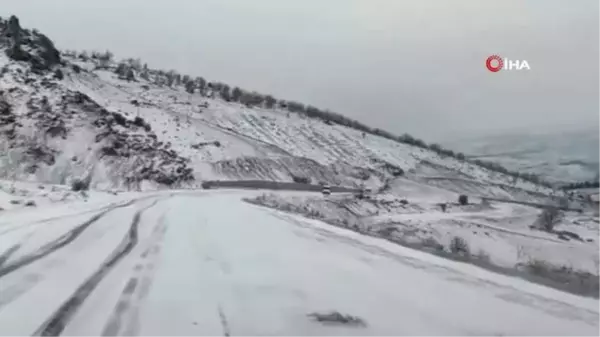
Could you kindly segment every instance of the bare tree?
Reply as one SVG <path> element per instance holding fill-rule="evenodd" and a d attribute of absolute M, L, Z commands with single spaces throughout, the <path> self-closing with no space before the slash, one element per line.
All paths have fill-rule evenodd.
<path fill-rule="evenodd" d="M 241 97 L 242 97 L 243 93 L 243 92 L 239 87 L 235 87 L 232 91 L 231 93 L 231 97 L 232 101 L 239 102 Z"/>
<path fill-rule="evenodd" d="M 268 94 L 265 98 L 265 107 L 268 109 L 272 109 L 275 105 L 277 102 L 277 101 L 273 96 L 269 95 Z"/>
<path fill-rule="evenodd" d="M 193 81 L 189 81 L 189 78 L 187 82 L 185 82 L 185 88 L 188 93 L 193 94 L 196 87 L 196 83 Z"/>
<path fill-rule="evenodd" d="M 172 70 L 166 73 L 167 84 L 170 88 L 171 87 L 173 86 L 175 81 L 176 75 L 175 71 Z"/>
<path fill-rule="evenodd" d="M 107 50 L 103 53 L 98 53 L 96 54 L 96 58 L 98 61 L 98 68 L 105 69 L 107 69 L 112 61 L 114 56 L 111 52 Z"/>
<path fill-rule="evenodd" d="M 203 95 L 205 91 L 207 83 L 206 80 L 202 77 L 197 77 L 196 80 L 196 84 L 200 94 Z"/>
<path fill-rule="evenodd" d="M 231 97 L 230 88 L 228 85 L 224 84 L 220 87 L 220 88 L 219 92 L 222 99 L 223 99 L 226 101 L 231 101 Z"/>
<path fill-rule="evenodd" d="M 126 76 L 128 67 L 127 66 L 125 63 L 122 62 L 118 64 L 115 70 L 115 73 L 120 77 L 124 77 Z"/>
<path fill-rule="evenodd" d="M 135 81 L 135 76 L 132 68 L 129 68 L 126 73 L 126 77 L 127 81 Z"/>
<path fill-rule="evenodd" d="M 130 58 L 126 60 L 130 67 L 131 67 L 138 71 L 141 71 L 143 67 L 141 60 L 139 58 L 137 59 Z"/>

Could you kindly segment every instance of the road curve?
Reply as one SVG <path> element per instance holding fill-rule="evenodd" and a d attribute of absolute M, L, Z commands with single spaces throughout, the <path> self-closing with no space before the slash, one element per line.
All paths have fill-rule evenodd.
<path fill-rule="evenodd" d="M 2 236 L 0 250 L 14 247 L 3 266 L 15 266 L 15 261 L 29 261 L 0 276 L 0 335 L 378 335 L 596 335 L 598 331 L 598 302 L 482 270 L 476 267 L 440 258 L 314 221 L 248 204 L 240 200 L 252 191 L 205 191 L 145 198 L 105 211 L 102 216 L 85 215 L 91 219 L 55 219 L 42 226 L 23 226 L 28 231 L 11 242 Z M 318 322 L 311 314 L 332 312 L 361 317 L 365 325 Z M 56 241 L 66 235 L 69 242 Z M 68 235 L 75 229 L 78 236 Z"/>

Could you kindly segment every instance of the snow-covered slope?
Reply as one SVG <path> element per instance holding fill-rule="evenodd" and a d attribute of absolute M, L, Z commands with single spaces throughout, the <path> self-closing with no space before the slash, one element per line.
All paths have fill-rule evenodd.
<path fill-rule="evenodd" d="M 190 95 L 181 88 L 162 88 L 150 83 L 128 83 L 118 79 L 111 71 L 98 71 L 79 75 L 68 73 L 63 85 L 92 97 L 105 104 L 108 109 L 119 112 L 130 119 L 140 115 L 155 130 L 157 139 L 190 160 L 196 179 L 257 179 L 291 180 L 293 175 L 311 177 L 315 182 L 323 180 L 337 184 L 358 185 L 365 175 L 378 177 L 380 183 L 386 176 L 386 164 L 427 177 L 435 178 L 444 174 L 452 174 L 483 183 L 512 186 L 522 190 L 548 192 L 545 188 L 520 180 L 513 184 L 513 179 L 471 164 L 450 158 L 442 158 L 434 152 L 371 135 L 363 136 L 361 132 L 339 125 L 329 125 L 321 121 L 274 109 L 248 108 L 236 103 L 230 103 L 196 94 Z M 434 170 L 423 170 L 424 165 L 430 163 Z"/>
<path fill-rule="evenodd" d="M 156 140 L 156 136 L 142 120 L 128 119 L 108 107 L 102 106 L 85 94 L 73 90 L 59 81 L 52 79 L 50 75 L 42 76 L 32 74 L 25 64 L 11 62 L 4 56 L 0 56 L 0 63 L 4 63 L 4 73 L 0 80 L 2 107 L 4 137 L 0 138 L 0 145 L 4 150 L 3 163 L 0 168 L 4 178 L 32 180 L 63 185 L 69 179 L 91 174 L 95 186 L 115 187 L 130 181 L 134 177 L 158 183 L 170 184 L 174 181 L 190 181 L 194 178 L 186 165 L 187 160 Z"/>
<path fill-rule="evenodd" d="M 98 57 L 82 60 L 76 56 L 63 54 L 59 62 L 41 71 L 36 69 L 27 61 L 18 61 L 1 53 L 0 58 L 0 109 L 1 147 L 5 149 L 0 166 L 0 173 L 4 178 L 29 180 L 60 184 L 82 176 L 91 177 L 92 186 L 107 188 L 143 185 L 156 186 L 193 185 L 208 179 L 261 179 L 289 181 L 299 178 L 339 185 L 358 186 L 364 184 L 379 187 L 400 170 L 420 179 L 429 179 L 438 183 L 457 178 L 482 186 L 494 186 L 498 189 L 510 189 L 506 194 L 521 193 L 526 198 L 537 193 L 549 195 L 550 189 L 486 169 L 469 162 L 451 157 L 443 157 L 431 150 L 395 141 L 347 127 L 283 110 L 277 105 L 267 110 L 264 106 L 228 102 L 209 89 L 189 94 L 183 84 L 166 85 L 161 72 L 130 67 L 128 77 L 118 73 L 121 66 L 111 61 L 100 61 Z M 22 30 L 22 39 L 28 40 L 28 30 Z M 13 42 L 9 39 L 4 41 L 8 50 Z M 486 193 L 485 188 L 470 193 Z"/>

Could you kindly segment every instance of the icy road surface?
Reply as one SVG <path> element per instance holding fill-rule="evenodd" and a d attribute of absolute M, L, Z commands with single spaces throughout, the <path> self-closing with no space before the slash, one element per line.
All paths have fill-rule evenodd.
<path fill-rule="evenodd" d="M 58 214 L 38 208 L 36 212 L 0 219 L 0 335 L 407 335 L 598 335 L 598 301 L 579 297 L 408 249 L 331 226 L 244 203 L 240 199 L 254 192 L 211 191 L 147 195 L 130 201 L 116 198 L 114 203 L 85 209 L 78 213 Z M 348 326 L 320 323 L 307 316 L 312 313 L 326 313 L 333 310 L 362 318 L 367 326 Z"/>

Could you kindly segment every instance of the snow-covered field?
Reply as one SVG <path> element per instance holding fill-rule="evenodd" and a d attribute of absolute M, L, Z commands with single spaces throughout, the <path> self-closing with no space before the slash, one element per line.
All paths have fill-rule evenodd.
<path fill-rule="evenodd" d="M 577 212 L 564 212 L 551 233 L 535 227 L 542 210 L 536 207 L 511 202 L 487 201 L 477 198 L 471 199 L 469 205 L 462 206 L 456 203 L 459 194 L 422 183 L 400 179 L 393 183 L 387 193 L 373 195 L 365 199 L 358 199 L 352 195 L 342 195 L 327 197 L 316 195 L 294 195 L 266 194 L 255 200 L 259 204 L 327 221 L 335 225 L 386 238 L 413 247 L 423 246 L 430 249 L 433 244 L 450 252 L 452 239 L 459 238 L 465 241 L 473 258 L 485 257 L 486 263 L 505 268 L 521 269 L 536 261 L 541 261 L 559 269 L 564 268 L 592 276 L 597 280 L 590 284 L 592 292 L 597 295 L 599 218 L 593 211 Z M 442 203 L 446 205 L 445 211 L 440 207 Z"/>
<path fill-rule="evenodd" d="M 0 226 L 0 231 L 10 225 L 11 235 L 1 234 L 0 294 L 0 335 L 58 334 L 71 335 L 426 335 L 590 335 L 598 332 L 598 301 L 579 297 L 529 283 L 523 280 L 497 275 L 469 265 L 443 259 L 311 220 L 250 205 L 239 200 L 258 193 L 231 191 L 188 191 L 158 194 L 142 193 L 107 208 L 103 201 L 93 202 L 96 211 L 83 214 L 58 216 L 53 206 L 40 206 L 36 212 L 54 218 L 44 222 L 16 216 Z M 331 312 L 359 317 L 366 326 L 315 321 L 309 314 Z"/>

